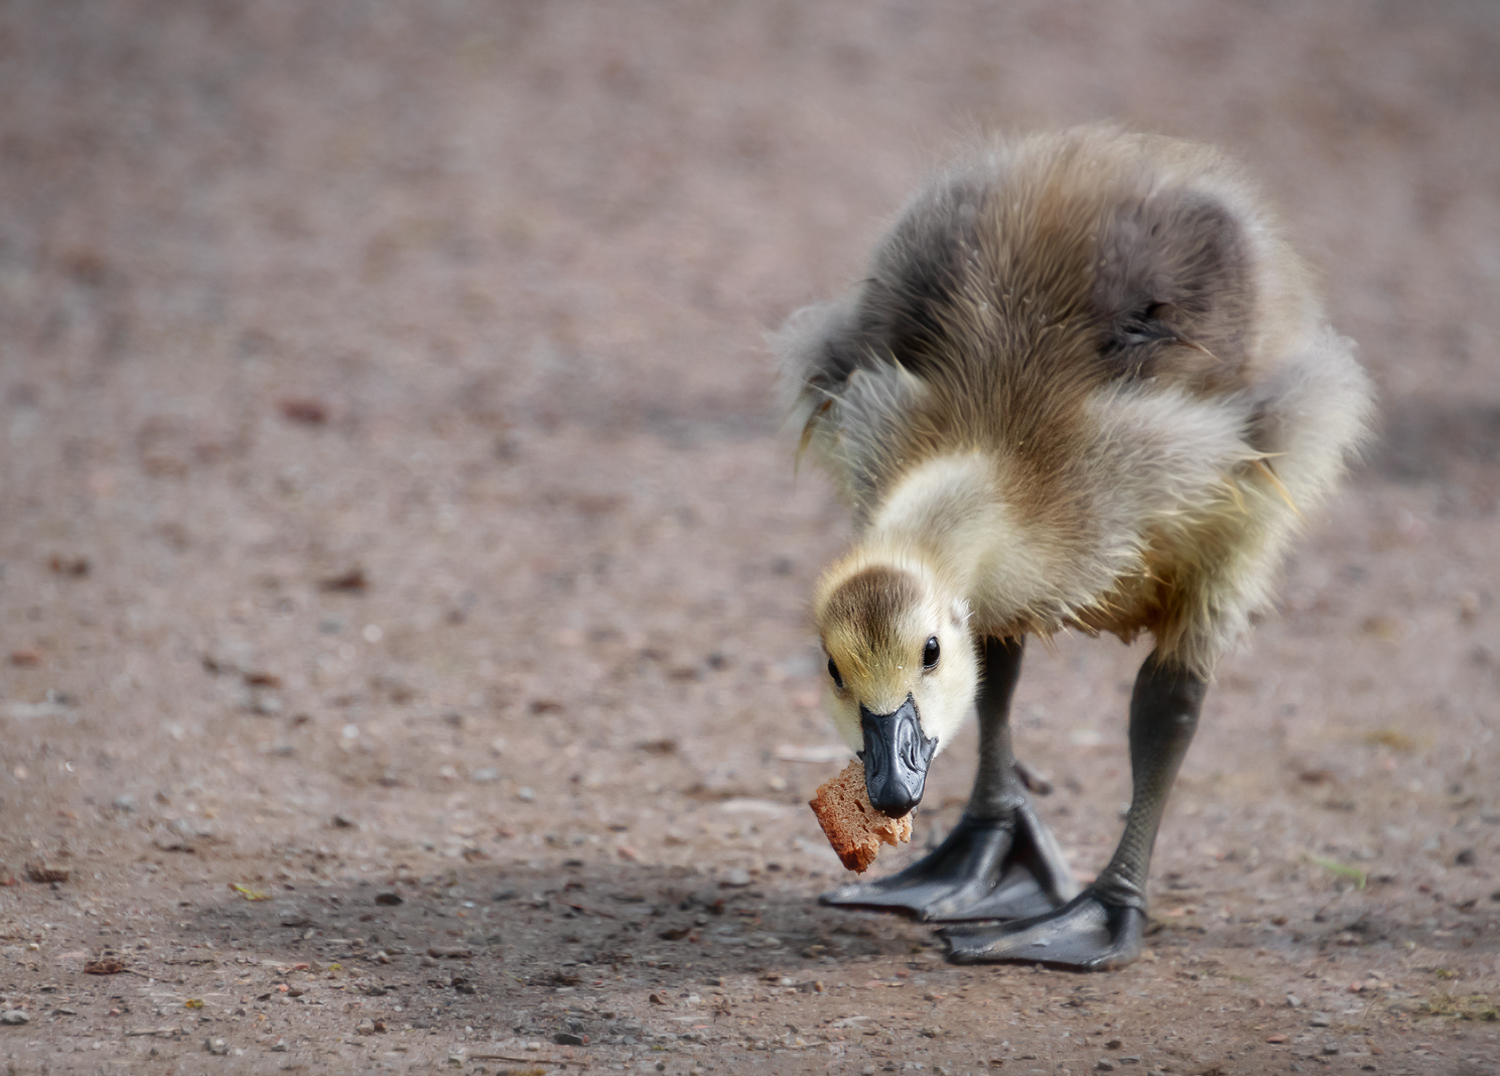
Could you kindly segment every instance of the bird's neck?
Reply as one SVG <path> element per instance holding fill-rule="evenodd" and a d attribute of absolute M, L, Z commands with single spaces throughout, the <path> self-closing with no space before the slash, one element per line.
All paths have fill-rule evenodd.
<path fill-rule="evenodd" d="M 901 478 L 882 499 L 860 541 L 869 554 L 914 557 L 926 564 L 948 589 L 969 600 L 983 619 L 999 623 L 1029 608 L 1040 599 L 1042 583 L 1052 565 L 1044 543 L 1011 506 L 1004 475 L 998 473 L 993 459 L 976 452 L 935 457 L 918 465 Z"/>

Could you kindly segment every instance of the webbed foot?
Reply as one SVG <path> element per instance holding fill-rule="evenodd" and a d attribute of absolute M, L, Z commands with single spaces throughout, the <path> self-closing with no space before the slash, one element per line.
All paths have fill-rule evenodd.
<path fill-rule="evenodd" d="M 1090 887 L 1061 908 L 1027 920 L 982 926 L 945 928 L 939 932 L 949 947 L 949 961 L 960 964 L 1015 962 L 1034 963 L 1081 971 L 1101 971 L 1132 963 L 1142 951 L 1146 914 L 1142 908 L 1105 901 Z"/>
<path fill-rule="evenodd" d="M 982 919 L 1013 919 L 1040 915 L 1060 907 L 1079 890 L 1055 839 L 1024 796 L 1007 817 L 981 820 L 966 813 L 937 849 L 905 870 L 887 878 L 844 886 L 820 897 L 824 905 L 905 912 L 923 920 L 952 922 Z"/>

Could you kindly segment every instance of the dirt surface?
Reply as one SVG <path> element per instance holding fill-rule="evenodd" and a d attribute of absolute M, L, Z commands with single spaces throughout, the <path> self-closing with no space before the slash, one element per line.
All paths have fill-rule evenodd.
<path fill-rule="evenodd" d="M 0 1073 L 193 1072 L 1065 1073 L 1500 1072 L 1500 692 L 1500 10 L 1489 4 L 483 3 L 16 3 L 0 10 L 0 976 Z M 948 967 L 926 926 L 817 907 L 815 895 L 844 878 L 804 802 L 844 761 L 822 717 L 817 649 L 804 612 L 812 581 L 849 535 L 822 479 L 793 472 L 775 428 L 766 329 L 854 278 L 883 224 L 967 124 L 1022 130 L 1104 118 L 1224 144 L 1251 164 L 1326 277 L 1335 324 L 1357 339 L 1383 394 L 1385 437 L 1288 566 L 1284 606 L 1223 670 L 1158 842 L 1148 957 L 1115 974 Z M 1031 649 L 1017 699 L 1018 746 L 1058 787 L 1040 806 L 1084 874 L 1108 857 L 1128 792 L 1123 707 L 1142 647 L 1069 638 Z M 875 867 L 899 867 L 954 822 L 970 781 L 972 732 L 935 766 L 915 843 Z"/>

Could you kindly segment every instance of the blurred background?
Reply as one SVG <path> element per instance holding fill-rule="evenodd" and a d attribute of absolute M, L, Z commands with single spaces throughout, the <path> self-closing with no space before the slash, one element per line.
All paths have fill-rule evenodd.
<path fill-rule="evenodd" d="M 128 886 L 126 864 L 207 834 L 275 870 L 288 846 L 379 865 L 478 855 L 548 869 L 565 858 L 830 873 L 830 857 L 799 801 L 840 762 L 820 712 L 818 650 L 804 614 L 809 587 L 849 533 L 820 476 L 793 472 L 772 404 L 774 367 L 763 337 L 796 308 L 845 288 L 904 199 L 964 135 L 1103 121 L 1219 143 L 1246 162 L 1325 281 L 1332 323 L 1356 339 L 1382 394 L 1382 437 L 1289 566 L 1284 607 L 1223 673 L 1163 836 L 1162 869 L 1192 873 L 1237 855 L 1274 885 L 1332 886 L 1306 853 L 1485 898 L 1500 842 L 1495 788 L 1500 564 L 1500 8 L 1488 3 L 1196 3 L 636 2 L 13 2 L 0 13 L 0 864 L 63 847 Z M 1023 750 L 1064 786 L 1055 824 L 1086 871 L 1112 847 L 1129 778 L 1123 759 L 1125 694 L 1141 649 L 1064 639 L 1033 651 L 1019 701 Z M 940 832 L 967 791 L 968 762 L 952 752 L 928 820 Z M 776 824 L 755 828 L 710 809 L 725 798 L 754 799 Z M 362 826 L 322 830 L 337 811 Z"/>

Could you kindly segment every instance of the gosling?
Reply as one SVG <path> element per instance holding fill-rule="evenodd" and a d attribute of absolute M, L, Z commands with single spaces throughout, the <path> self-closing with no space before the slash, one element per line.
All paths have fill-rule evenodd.
<path fill-rule="evenodd" d="M 1094 126 L 977 147 L 913 198 L 875 252 L 867 277 L 844 299 L 796 313 L 777 337 L 790 420 L 804 451 L 825 466 L 854 515 L 857 542 L 819 581 L 812 612 L 826 654 L 831 714 L 841 736 L 864 760 L 871 803 L 897 817 L 920 802 L 929 765 L 974 709 L 979 719 L 978 771 L 963 819 L 935 851 L 899 874 L 824 894 L 825 904 L 893 910 L 944 923 L 950 959 L 959 963 L 1019 961 L 1086 970 L 1120 967 L 1141 953 L 1150 858 L 1166 800 L 1195 730 L 1212 672 L 1271 598 L 1275 573 L 1304 512 L 1329 495 L 1365 432 L 1372 408 L 1370 385 L 1347 340 L 1330 329 L 1309 274 L 1238 167 L 1212 148 Z M 1056 841 L 1037 813 L 1014 767 L 1008 713 L 1026 638 L 1066 630 L 1154 638 L 1129 702 L 1133 794 L 1122 837 L 1110 862 L 1081 893 Z"/>

